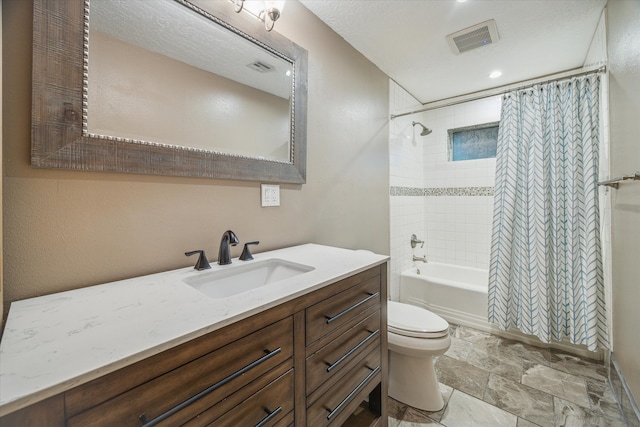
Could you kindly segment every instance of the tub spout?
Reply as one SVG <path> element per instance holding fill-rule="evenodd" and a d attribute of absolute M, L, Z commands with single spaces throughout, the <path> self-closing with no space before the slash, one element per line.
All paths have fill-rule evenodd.
<path fill-rule="evenodd" d="M 422 257 L 420 257 L 413 255 L 413 261 L 422 261 L 423 263 L 427 263 L 426 255 Z"/>

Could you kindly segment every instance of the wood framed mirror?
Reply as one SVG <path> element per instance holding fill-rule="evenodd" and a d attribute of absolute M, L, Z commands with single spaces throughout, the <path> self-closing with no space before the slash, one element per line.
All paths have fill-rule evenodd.
<path fill-rule="evenodd" d="M 265 31 L 263 24 L 247 13 L 235 13 L 232 2 L 191 0 L 118 1 L 108 0 L 74 1 L 34 0 L 33 81 L 31 162 L 33 167 L 245 180 L 301 184 L 306 182 L 307 51 L 280 35 Z M 107 58 L 99 55 L 110 51 L 120 56 Z M 154 8 L 142 8 L 152 2 Z M 131 9 L 119 10 L 124 4 Z M 193 86 L 202 80 L 204 86 Z"/>

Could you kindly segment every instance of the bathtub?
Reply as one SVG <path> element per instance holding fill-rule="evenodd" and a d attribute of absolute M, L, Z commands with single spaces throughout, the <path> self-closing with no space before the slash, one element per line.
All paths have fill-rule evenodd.
<path fill-rule="evenodd" d="M 488 301 L 488 270 L 430 262 L 402 272 L 400 276 L 400 301 L 423 307 L 439 315 L 451 323 L 470 327 L 536 346 L 557 348 L 567 353 L 598 360 L 604 360 L 604 351 L 590 352 L 583 346 L 574 345 L 567 342 L 554 342 L 550 344 L 543 343 L 535 337 L 523 334 L 514 328 L 507 331 L 500 330 L 496 325 L 489 324 L 487 319 Z"/>
<path fill-rule="evenodd" d="M 480 269 L 441 263 L 430 262 L 412 268 L 401 273 L 400 282 L 400 301 L 423 307 L 441 316 L 451 323 L 469 326 L 484 330 L 488 330 L 487 313 L 488 271 Z"/>

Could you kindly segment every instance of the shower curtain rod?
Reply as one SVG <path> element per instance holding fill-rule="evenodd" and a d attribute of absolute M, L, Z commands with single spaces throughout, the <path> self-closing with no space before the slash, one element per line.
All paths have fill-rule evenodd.
<path fill-rule="evenodd" d="M 505 85 L 495 88 L 444 99 L 428 103 L 428 105 L 420 109 L 404 113 L 390 115 L 391 120 L 400 117 L 414 114 L 431 110 L 455 105 L 463 103 L 501 95 L 514 91 L 522 90 L 530 88 L 538 84 L 543 84 L 553 82 L 558 82 L 570 79 L 575 77 L 579 77 L 594 74 L 606 73 L 606 65 L 593 69 L 576 73 L 569 71 L 555 74 L 553 78 L 547 76 L 537 78 L 542 80 L 532 79 L 525 81 L 529 83 L 519 86 L 511 87 L 525 82 L 517 82 L 509 85 Z M 448 99 L 456 99 L 447 103 L 440 104 Z M 457 99 L 455 98 L 466 97 L 463 99 Z M 467 96 L 476 94 L 475 96 L 467 97 Z"/>

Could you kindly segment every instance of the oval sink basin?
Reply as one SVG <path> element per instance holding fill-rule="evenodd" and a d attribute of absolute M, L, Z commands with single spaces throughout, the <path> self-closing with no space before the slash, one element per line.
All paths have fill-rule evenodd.
<path fill-rule="evenodd" d="M 229 266 L 222 270 L 207 272 L 182 280 L 188 285 L 212 298 L 223 298 L 231 296 L 283 280 L 314 270 L 316 268 L 280 259 L 269 259 L 260 261 L 250 261 L 246 264 L 239 266 Z"/>

